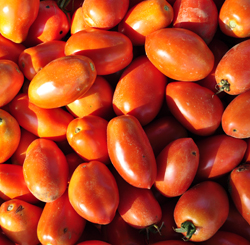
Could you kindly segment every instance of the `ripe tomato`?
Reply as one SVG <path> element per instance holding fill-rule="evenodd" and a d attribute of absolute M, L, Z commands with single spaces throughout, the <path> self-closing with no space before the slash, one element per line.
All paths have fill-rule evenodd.
<path fill-rule="evenodd" d="M 174 217 L 176 224 L 178 228 L 174 230 L 181 233 L 186 236 L 183 239 L 192 241 L 199 242 L 207 240 L 215 234 L 223 224 L 225 222 L 229 212 L 229 202 L 228 197 L 226 192 L 220 185 L 215 182 L 211 181 L 205 181 L 197 184 L 192 187 L 183 194 L 178 201 L 175 207 L 174 212 Z"/>
<path fill-rule="evenodd" d="M 145 46 L 145 50 L 148 57 L 151 62 L 164 74 L 168 77 L 176 80 L 189 81 L 196 81 L 205 78 L 211 71 L 213 67 L 214 63 L 214 56 L 213 54 L 206 44 L 204 40 L 195 33 L 189 30 L 184 29 L 180 28 L 164 28 L 153 32 L 146 37 Z"/>
<path fill-rule="evenodd" d="M 156 162 L 154 154 L 152 148 L 144 130 L 138 120 L 134 116 L 130 115 L 123 115 L 112 118 L 109 122 L 107 129 L 107 143 L 109 156 L 111 161 L 115 168 L 122 177 L 130 184 L 137 187 L 142 188 L 146 188 L 150 189 L 155 181 L 156 177 Z"/>
<path fill-rule="evenodd" d="M 101 162 L 97 161 L 92 161 L 87 163 L 83 163 L 78 166 L 74 172 L 69 183 L 69 200 L 71 204 L 78 214 L 87 220 L 93 223 L 100 224 L 107 224 L 111 222 L 115 215 L 118 206 L 119 200 L 119 194 L 117 185 L 115 179 L 110 171 L 106 165 Z"/>
<path fill-rule="evenodd" d="M 57 58 L 65 56 L 64 51 L 65 46 L 65 42 L 64 41 L 60 41 L 54 40 L 56 41 L 50 41 L 26 49 L 20 54 L 18 62 L 20 68 L 24 75 L 28 80 L 32 80 L 35 75 L 46 65 L 51 61 Z"/>
<path fill-rule="evenodd" d="M 21 88 L 24 82 L 24 76 L 22 72 L 20 70 L 17 64 L 10 60 L 0 60 L 0 83 L 1 87 L 0 94 L 0 107 L 1 107 L 7 104 L 17 95 Z"/>
<path fill-rule="evenodd" d="M 74 117 L 72 115 L 61 108 L 48 109 L 44 109 L 37 106 L 30 102 L 27 94 L 21 93 L 10 102 L 9 106 L 11 114 L 15 117 L 20 126 L 30 132 L 39 137 L 51 139 L 55 141 L 61 141 L 66 139 L 66 133 L 68 124 L 72 121 Z"/>
<path fill-rule="evenodd" d="M 37 236 L 37 226 L 43 209 L 39 207 L 21 200 L 16 199 L 12 199 L 3 203 L 0 208 L 0 224 L 1 228 L 6 236 L 16 243 L 21 245 L 25 245 L 27 244 L 32 245 L 36 245 L 40 243 Z"/>
<path fill-rule="evenodd" d="M 47 244 L 56 245 L 58 244 L 63 245 L 75 245 L 82 233 L 85 227 L 86 220 L 76 213 L 76 212 L 72 206 L 69 201 L 68 194 L 68 190 L 66 190 L 64 194 L 56 200 L 50 203 L 46 203 L 38 223 L 37 232 L 38 237 L 39 241 L 43 244 Z"/>
<path fill-rule="evenodd" d="M 65 52 L 66 55 L 83 55 L 89 57 L 94 62 L 98 75 L 105 75 L 114 73 L 124 68 L 132 61 L 133 55 L 133 47 L 130 39 L 123 34 L 119 32 L 115 31 L 99 30 L 88 29 L 86 30 L 80 31 L 70 36 L 68 40 L 66 41 Z"/>
<path fill-rule="evenodd" d="M 38 14 L 40 0 L 20 0 L 14 1 L 10 0 L 0 1 L 0 31 L 3 36 L 8 39 L 16 43 L 22 43 L 26 38 L 30 27 L 35 20 Z"/>
<path fill-rule="evenodd" d="M 112 245 L 110 244 L 100 240 L 87 240 L 89 241 L 86 241 L 82 242 L 76 244 L 78 245 Z"/>
<path fill-rule="evenodd" d="M 195 83 L 189 83 L 180 81 L 182 82 L 173 82 L 168 84 L 166 88 L 166 99 L 168 107 L 171 112 L 178 121 L 187 129 L 191 132 L 195 134 L 205 136 L 212 135 L 220 125 L 221 121 L 222 114 L 224 109 L 223 105 L 220 99 L 210 90 Z"/>
<path fill-rule="evenodd" d="M 91 161 L 93 160 L 100 161 L 106 164 L 110 162 L 108 153 L 107 144 L 107 129 L 108 121 L 98 116 L 89 115 L 81 118 L 76 118 L 70 122 L 67 128 L 67 139 L 71 147 L 82 157 L 84 161 Z"/>
<path fill-rule="evenodd" d="M 155 31 L 169 26 L 173 20 L 174 15 L 172 6 L 165 0 L 151 0 L 147 1 L 142 1 L 131 8 L 129 10 L 118 26 L 118 31 L 119 31 L 129 37 L 133 44 L 134 45 L 143 45 L 145 42 L 145 37 L 149 34 Z"/>
<path fill-rule="evenodd" d="M 91 28 L 86 22 L 84 18 L 83 19 L 82 6 L 78 7 L 80 8 L 77 8 L 72 17 L 70 32 L 71 32 L 71 35 L 79 31 L 84 30 L 88 28 Z"/>
<path fill-rule="evenodd" d="M 4 163 L 5 161 L 9 159 L 16 150 L 20 141 L 21 133 L 20 127 L 16 119 L 10 114 L 7 111 L 0 109 L 0 163 Z"/>
<path fill-rule="evenodd" d="M 151 244 L 154 245 L 186 245 L 184 244 L 189 245 L 194 245 L 194 243 L 184 241 L 178 240 L 165 240 L 167 241 L 162 241 L 155 243 Z"/>
<path fill-rule="evenodd" d="M 9 239 L 6 235 L 1 232 L 0 233 L 0 244 L 3 245 L 15 245 L 15 243 Z"/>
<path fill-rule="evenodd" d="M 29 146 L 26 153 L 26 157 L 23 166 L 23 172 L 25 181 L 29 189 L 34 196 L 38 199 L 44 202 L 51 202 L 57 199 L 62 196 L 65 191 L 67 187 L 68 179 L 68 166 L 66 158 L 63 153 L 56 144 L 56 143 L 51 140 L 39 138 L 33 141 Z"/>
<path fill-rule="evenodd" d="M 74 101 L 79 98 L 85 93 L 87 92 L 94 82 L 96 78 L 96 71 L 95 66 L 92 60 L 86 56 L 74 55 L 66 56 L 55 59 L 49 63 L 39 72 L 36 75 L 30 82 L 28 90 L 28 94 L 30 102 L 42 108 L 55 108 L 64 106 Z"/>

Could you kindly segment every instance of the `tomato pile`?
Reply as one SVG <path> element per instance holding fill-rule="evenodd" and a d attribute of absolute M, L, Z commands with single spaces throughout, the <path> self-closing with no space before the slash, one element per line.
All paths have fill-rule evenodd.
<path fill-rule="evenodd" d="M 193 244 L 210 245 L 222 244 L 239 245 L 250 245 L 250 14 L 250 0 L 52 0 L 6 0 L 0 2 L 0 245 L 189 245 Z"/>

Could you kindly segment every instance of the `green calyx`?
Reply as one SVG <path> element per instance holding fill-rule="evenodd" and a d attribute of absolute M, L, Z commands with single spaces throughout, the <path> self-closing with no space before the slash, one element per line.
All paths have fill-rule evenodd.
<path fill-rule="evenodd" d="M 228 92 L 230 91 L 230 82 L 229 84 L 228 80 L 223 79 L 218 83 L 216 85 L 216 90 L 219 91 L 215 94 L 217 94 L 223 91 Z"/>
<path fill-rule="evenodd" d="M 191 221 L 186 221 L 182 223 L 180 228 L 175 228 L 174 230 L 178 233 L 185 233 L 186 231 L 186 236 L 183 237 L 183 240 L 186 241 L 190 240 L 192 236 L 196 231 L 196 227 L 194 225 Z"/>

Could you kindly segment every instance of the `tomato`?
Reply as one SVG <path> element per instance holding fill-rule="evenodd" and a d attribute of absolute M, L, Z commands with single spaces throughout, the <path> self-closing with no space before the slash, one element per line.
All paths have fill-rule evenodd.
<path fill-rule="evenodd" d="M 67 130 L 67 139 L 71 147 L 82 157 L 84 161 L 91 161 L 93 160 L 100 161 L 106 164 L 110 162 L 108 153 L 107 144 L 107 128 L 108 122 L 104 119 L 97 116 L 90 115 L 80 118 L 76 118 L 69 123 Z"/>
<path fill-rule="evenodd" d="M 112 245 L 110 244 L 100 240 L 88 240 L 90 241 L 86 241 L 79 243 L 76 244 L 78 245 Z"/>
<path fill-rule="evenodd" d="M 71 32 L 71 35 L 79 31 L 84 30 L 88 28 L 91 28 L 86 22 L 84 18 L 83 19 L 82 6 L 78 7 L 80 8 L 77 8 L 72 17 L 70 32 Z"/>
<path fill-rule="evenodd" d="M 125 16 L 118 26 L 118 31 L 119 31 L 129 37 L 133 44 L 134 45 L 143 45 L 145 42 L 145 37 L 149 34 L 155 31 L 169 26 L 173 20 L 174 15 L 172 6 L 165 0 L 150 0 L 148 1 L 142 1 L 133 7 L 129 9 Z"/>
<path fill-rule="evenodd" d="M 111 161 L 113 165 L 120 175 L 130 184 L 136 187 L 142 188 L 146 188 L 150 189 L 155 181 L 157 168 L 156 165 L 156 160 L 152 148 L 144 130 L 138 120 L 134 116 L 130 115 L 122 115 L 113 118 L 109 121 L 107 129 L 107 141 L 108 153 Z"/>
<path fill-rule="evenodd" d="M 21 88 L 24 82 L 24 76 L 22 72 L 20 70 L 17 64 L 10 60 L 0 60 L 0 81 L 1 86 L 0 97 L 0 107 L 1 107 L 7 104 L 17 95 Z"/>
<path fill-rule="evenodd" d="M 168 107 L 171 112 L 178 121 L 188 130 L 193 133 L 198 135 L 205 136 L 212 135 L 217 129 L 220 125 L 222 116 L 224 109 L 223 105 L 220 99 L 210 90 L 195 83 L 190 83 L 179 81 L 181 82 L 173 82 L 168 84 L 166 88 L 166 99 Z"/>
<path fill-rule="evenodd" d="M 114 27 L 122 20 L 126 13 L 128 9 L 129 5 L 129 0 L 119 0 L 121 1 L 113 0 L 105 0 L 101 1 L 95 0 L 84 0 L 83 4 L 82 5 L 82 15 L 85 22 L 91 27 L 106 29 L 110 29 Z"/>
<path fill-rule="evenodd" d="M 45 139 L 40 138 L 33 141 L 29 146 L 26 153 L 26 157 L 23 166 L 23 172 L 25 181 L 29 189 L 34 196 L 38 199 L 44 202 L 51 202 L 57 199 L 62 196 L 65 191 L 67 187 L 68 177 L 68 166 L 66 158 L 63 153 L 56 144 L 56 143 L 51 140 Z"/>
<path fill-rule="evenodd" d="M 245 154 L 243 158 L 243 160 L 245 163 L 249 163 L 250 161 L 250 138 L 246 138 L 248 139 L 245 139 L 245 141 L 247 144 L 247 148 Z"/>
<path fill-rule="evenodd" d="M 133 55 L 133 47 L 130 39 L 123 34 L 116 31 L 98 30 L 94 30 L 89 29 L 80 31 L 70 36 L 68 40 L 66 41 L 65 52 L 66 55 L 83 55 L 89 57 L 94 62 L 98 75 L 105 75 L 117 72 L 124 68 L 132 61 Z"/>
<path fill-rule="evenodd" d="M 231 173 L 229 177 L 229 191 L 232 199 L 236 207 L 239 212 L 248 223 L 249 224 L 250 224 L 249 211 L 250 213 L 249 201 L 250 195 L 248 185 L 249 185 L 250 177 L 250 164 L 246 164 L 240 165 L 234 169 Z"/>
<path fill-rule="evenodd" d="M 20 141 L 21 133 L 20 127 L 16 119 L 10 114 L 7 111 L 0 109 L 0 163 L 4 163 L 5 161 L 9 159 L 16 150 L 18 146 Z"/>
<path fill-rule="evenodd" d="M 65 56 L 64 51 L 65 46 L 65 42 L 64 41 L 60 41 L 54 40 L 56 41 L 50 41 L 26 49 L 20 54 L 18 62 L 20 68 L 24 75 L 28 80 L 32 80 L 35 75 L 46 65 L 51 61 L 57 58 Z"/>
<path fill-rule="evenodd" d="M 66 56 L 55 59 L 49 63 L 39 72 L 36 75 L 31 81 L 29 85 L 28 91 L 28 95 L 31 102 L 36 105 L 42 108 L 55 108 L 64 106 L 74 101 L 79 98 L 85 93 L 87 92 L 94 82 L 96 78 L 96 71 L 95 66 L 92 60 L 86 56 L 74 55 Z"/>
<path fill-rule="evenodd" d="M 175 80 L 190 81 L 197 81 L 206 77 L 211 71 L 213 67 L 214 63 L 214 55 L 208 47 L 203 39 L 193 32 L 182 28 L 164 28 L 159 30 L 155 31 L 147 36 L 145 43 L 145 48 L 146 54 L 149 59 L 160 71 L 168 77 Z"/>
<path fill-rule="evenodd" d="M 216 68 L 215 73 L 215 77 L 217 84 L 218 92 L 223 91 L 231 95 L 237 95 L 246 91 L 250 89 L 250 83 L 248 77 L 248 73 L 245 71 L 248 71 L 250 66 L 249 67 L 248 59 L 250 52 L 250 40 L 246 40 L 239 43 L 230 48 L 222 58 Z"/>
<path fill-rule="evenodd" d="M 73 153 L 69 153 L 65 155 L 66 157 L 66 158 L 68 165 L 69 169 L 68 182 L 71 179 L 72 175 L 75 170 L 83 161 L 83 159 L 75 152 L 71 152 Z"/>
<path fill-rule="evenodd" d="M 1 245 L 15 245 L 15 243 L 8 238 L 7 237 L 7 236 L 0 232 L 0 241 Z"/>
<path fill-rule="evenodd" d="M 243 158 L 247 148 L 247 143 L 243 140 L 234 138 L 223 134 L 213 135 L 200 140 L 196 142 L 199 149 L 200 155 L 199 165 L 198 168 L 195 179 L 200 181 L 212 178 L 217 178 L 233 170 L 236 166 L 240 164 Z"/>
<path fill-rule="evenodd" d="M 43 209 L 34 205 L 21 200 L 16 199 L 12 199 L 3 203 L 0 208 L 0 224 L 4 234 L 14 242 L 21 245 L 27 245 L 25 244 L 34 245 L 40 244 L 37 237 L 37 225 L 40 218 Z"/>
<path fill-rule="evenodd" d="M 6 0 L 5 2 L 1 1 L 0 6 L 0 31 L 3 36 L 8 39 L 15 43 L 19 43 L 23 42 L 26 38 L 31 25 L 35 20 L 38 14 L 40 0 L 18 0 L 13 2 L 12 0 Z"/>
<path fill-rule="evenodd" d="M 62 9 L 60 9 L 56 2 L 51 0 L 43 0 L 45 1 L 40 1 L 38 14 L 35 20 L 30 27 L 27 37 L 24 43 L 26 47 L 30 47 L 42 43 L 54 40 L 62 40 L 70 30 L 70 16 L 65 14 Z"/>
<path fill-rule="evenodd" d="M 192 31 L 200 36 L 207 44 L 211 42 L 216 32 L 218 23 L 218 11 L 216 6 L 213 0 L 176 0 L 173 6 L 174 14 L 173 27 L 180 28 L 184 28 Z"/>
<path fill-rule="evenodd" d="M 105 78 L 101 76 L 97 76 L 94 82 L 94 83 L 86 93 L 78 99 L 74 101 L 66 106 L 67 110 L 74 116 L 80 118 L 89 115 L 93 115 L 101 117 L 107 120 L 108 120 L 112 118 L 114 113 L 113 110 L 112 104 L 113 94 L 113 89 L 109 83 Z"/>
<path fill-rule="evenodd" d="M 65 245 L 72 245 L 76 244 L 82 233 L 85 227 L 86 220 L 76 213 L 76 212 L 72 206 L 69 201 L 67 189 L 64 194 L 56 200 L 50 203 L 46 203 L 38 223 L 37 232 L 39 241 L 43 244 L 49 244 L 54 245 L 58 244 Z"/>
<path fill-rule="evenodd" d="M 69 183 L 69 200 L 71 204 L 78 214 L 87 220 L 93 223 L 100 224 L 107 224 L 111 222 L 115 215 L 116 211 L 118 207 L 119 199 L 119 195 L 117 185 L 115 179 L 110 171 L 107 166 L 103 163 L 99 161 L 92 161 L 80 164 L 76 169 L 73 174 Z"/>
<path fill-rule="evenodd" d="M 142 126 L 147 124 L 153 120 L 159 112 L 164 100 L 165 94 L 165 89 L 167 81 L 167 78 L 156 68 L 152 64 L 145 55 L 137 58 L 133 60 L 131 64 L 125 69 L 120 78 L 116 86 L 113 97 L 113 105 L 114 111 L 116 115 L 120 115 L 127 114 L 132 115 L 138 119 Z"/>
<path fill-rule="evenodd" d="M 66 133 L 68 124 L 72 121 L 74 117 L 72 115 L 61 108 L 48 109 L 44 109 L 37 106 L 30 102 L 27 94 L 21 93 L 10 102 L 9 106 L 11 113 L 16 119 L 20 126 L 30 132 L 39 137 L 51 139 L 56 141 L 60 141 L 66 139 Z"/>
<path fill-rule="evenodd" d="M 192 241 L 199 242 L 207 240 L 215 234 L 223 224 L 226 220 L 229 212 L 229 202 L 228 197 L 226 192 L 220 185 L 215 182 L 211 181 L 205 181 L 197 184 L 192 187 L 183 194 L 179 199 L 175 207 L 174 212 L 174 217 L 177 227 L 176 231 L 181 233 L 185 236 L 184 239 Z"/>
<path fill-rule="evenodd" d="M 157 176 L 154 185 L 158 191 L 165 196 L 169 197 L 173 197 L 182 195 L 190 186 L 196 174 L 199 162 L 199 150 L 197 146 L 194 142 L 192 138 L 182 138 L 173 141 L 166 146 L 160 153 L 156 158 L 157 166 Z"/>
<path fill-rule="evenodd" d="M 179 240 L 165 240 L 167 241 L 162 241 L 155 243 L 151 244 L 154 245 L 186 245 L 184 244 L 189 245 L 193 245 L 193 243 Z"/>
<path fill-rule="evenodd" d="M 250 111 L 249 102 L 250 104 L 250 90 L 247 91 L 239 95 L 230 102 L 225 109 L 223 113 L 221 122 L 222 126 L 223 129 L 226 134 L 233 137 L 242 139 L 250 137 L 249 119 Z"/>

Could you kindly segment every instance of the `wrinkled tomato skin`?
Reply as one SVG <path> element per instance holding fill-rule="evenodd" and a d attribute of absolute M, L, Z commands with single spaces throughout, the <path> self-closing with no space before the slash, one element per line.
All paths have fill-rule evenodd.
<path fill-rule="evenodd" d="M 65 52 L 66 55 L 83 55 L 89 57 L 94 62 L 98 75 L 106 75 L 114 73 L 121 70 L 131 63 L 133 56 L 133 47 L 130 39 L 123 34 L 116 31 L 96 30 L 84 30 L 76 33 L 70 36 L 68 40 L 66 41 Z"/>
<path fill-rule="evenodd" d="M 208 47 L 202 38 L 192 31 L 180 28 L 164 28 L 159 30 L 155 31 L 147 36 L 145 43 L 145 48 L 146 54 L 149 59 L 160 71 L 168 77 L 175 80 L 190 81 L 197 81 L 206 77 L 211 71 L 213 67 L 214 63 L 214 55 Z"/>
<path fill-rule="evenodd" d="M 70 181 L 68 190 L 69 194 L 69 200 L 71 204 L 78 214 L 85 219 L 93 223 L 100 224 L 109 224 L 113 219 L 117 210 L 119 202 L 119 194 L 117 184 L 115 179 L 112 174 L 108 168 L 104 163 L 97 161 L 89 161 L 91 162 L 81 164 L 77 167 L 72 176 Z"/>
<path fill-rule="evenodd" d="M 46 203 L 38 223 L 37 232 L 39 241 L 43 244 L 48 244 L 55 245 L 59 244 L 64 245 L 72 245 L 76 244 L 82 233 L 84 229 L 86 224 L 86 220 L 79 216 L 76 212 L 72 206 L 69 201 L 67 189 L 61 197 L 54 201 L 49 203 Z"/>
<path fill-rule="evenodd" d="M 75 118 L 71 114 L 65 111 L 61 108 L 48 109 L 44 109 L 36 106 L 30 102 L 27 94 L 21 93 L 10 102 L 9 106 L 11 114 L 15 117 L 20 126 L 30 132 L 39 137 L 50 139 L 56 141 L 61 141 L 66 139 L 66 133 L 68 124 Z"/>
<path fill-rule="evenodd" d="M 41 108 L 46 108 L 48 109 L 61 107 L 73 102 L 87 92 L 93 84 L 96 78 L 97 73 L 93 61 L 89 58 L 85 56 L 75 55 L 70 56 L 66 56 L 55 59 L 49 63 L 39 72 L 34 76 L 29 85 L 28 90 L 28 95 L 31 102 Z"/>
<path fill-rule="evenodd" d="M 193 133 L 198 135 L 205 136 L 212 135 L 217 129 L 220 125 L 222 116 L 224 109 L 223 105 L 220 99 L 210 90 L 195 83 L 187 83 L 182 81 L 180 82 L 173 82 L 168 84 L 166 88 L 166 99 L 168 107 L 171 112 L 178 121 L 188 130 Z"/>
<path fill-rule="evenodd" d="M 134 116 L 130 115 L 123 115 L 112 118 L 109 122 L 107 129 L 107 139 L 108 153 L 111 161 L 113 165 L 119 174 L 130 184 L 136 187 L 141 188 L 146 188 L 150 189 L 155 181 L 157 168 L 156 165 L 156 160 L 152 148 L 144 130 L 138 120 Z"/>
<path fill-rule="evenodd" d="M 24 75 L 28 80 L 32 80 L 35 75 L 46 65 L 51 61 L 57 58 L 65 56 L 64 51 L 65 46 L 65 42 L 64 41 L 60 41 L 54 40 L 56 41 L 48 41 L 48 42 L 25 49 L 20 55 L 18 61 L 19 66 Z"/>
<path fill-rule="evenodd" d="M 40 243 L 37 237 L 37 225 L 40 218 L 42 212 L 42 208 L 18 199 L 13 199 L 3 203 L 0 208 L 0 225 L 2 230 L 6 235 L 10 239 L 17 244 L 24 245 L 28 244 L 31 245 L 36 245 Z"/>
<path fill-rule="evenodd" d="M 62 196 L 65 191 L 67 187 L 68 179 L 68 164 L 65 156 L 56 143 L 51 140 L 39 138 L 33 141 L 29 146 L 26 153 L 26 157 L 23 166 L 23 172 L 25 181 L 29 189 L 34 196 L 38 199 L 43 202 L 51 202 L 57 199 Z"/>

